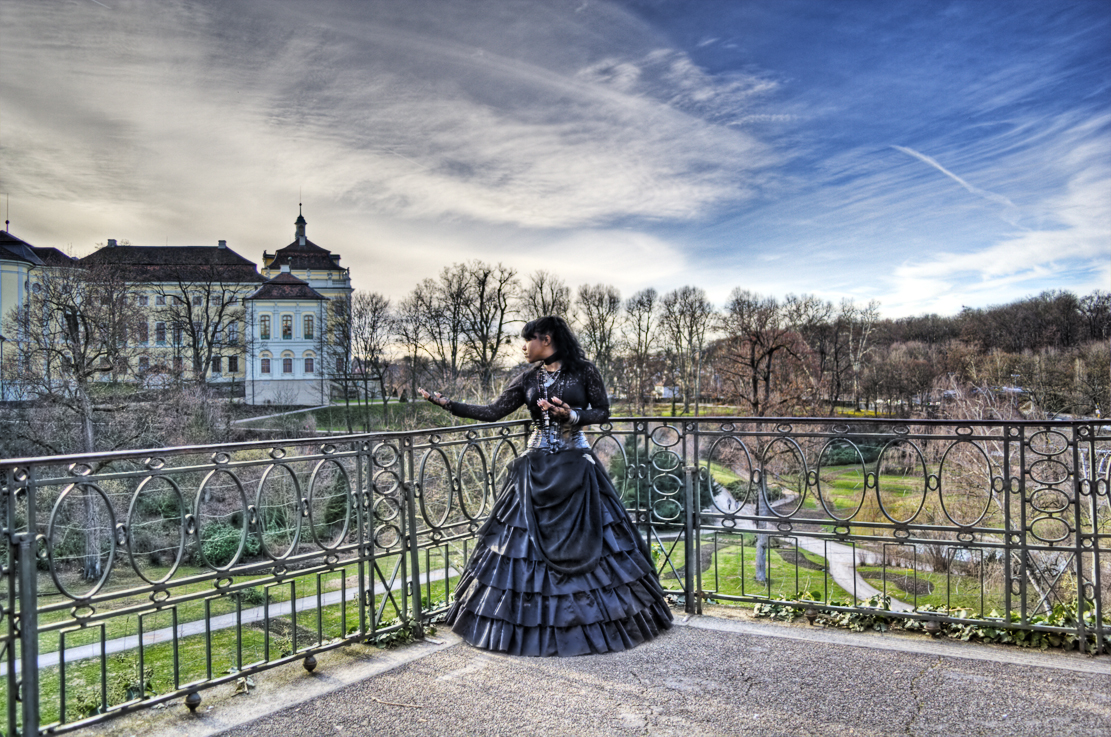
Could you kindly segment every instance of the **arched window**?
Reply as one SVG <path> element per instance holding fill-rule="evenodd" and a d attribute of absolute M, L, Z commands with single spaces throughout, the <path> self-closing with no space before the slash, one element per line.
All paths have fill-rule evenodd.
<path fill-rule="evenodd" d="M 314 317 L 310 313 L 303 316 L 303 338 L 307 340 L 313 339 L 314 335 Z"/>
<path fill-rule="evenodd" d="M 271 357 L 269 353 L 264 353 L 261 358 L 261 362 L 260 373 L 269 375 L 271 372 Z"/>
<path fill-rule="evenodd" d="M 281 329 L 282 331 L 281 336 L 283 340 L 291 340 L 293 337 L 293 319 L 292 315 L 282 315 L 281 320 Z"/>
<path fill-rule="evenodd" d="M 292 354 L 283 354 L 282 359 L 282 374 L 293 374 L 293 358 Z"/>
<path fill-rule="evenodd" d="M 303 358 L 304 362 L 304 375 L 313 374 L 315 366 L 314 365 L 314 355 L 311 353 L 306 353 Z"/>
<path fill-rule="evenodd" d="M 259 324 L 260 326 L 260 340 L 269 340 L 271 335 L 271 319 L 269 315 L 261 315 Z"/>

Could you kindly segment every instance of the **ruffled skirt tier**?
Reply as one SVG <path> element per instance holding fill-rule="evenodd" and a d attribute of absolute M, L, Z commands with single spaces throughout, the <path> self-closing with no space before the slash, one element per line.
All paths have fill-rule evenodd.
<path fill-rule="evenodd" d="M 454 603 L 446 618 L 453 631 L 475 647 L 517 655 L 542 656 L 567 656 L 623 651 L 654 638 L 671 626 L 672 616 L 645 547 L 630 522 L 608 478 L 591 454 L 581 451 L 565 451 L 575 456 L 558 459 L 544 453 L 518 459 L 485 525 L 479 530 L 476 548 L 457 585 Z M 570 469 L 584 488 L 568 489 L 553 503 L 550 493 L 543 508 L 537 513 L 537 486 L 528 479 L 542 475 L 553 460 L 564 469 L 552 469 L 558 481 Z M 538 540 L 555 528 L 571 554 Z M 578 529 L 595 539 L 584 546 L 572 541 Z M 572 526 L 560 531 L 560 520 L 574 519 Z M 577 559 L 579 548 L 587 551 Z"/>

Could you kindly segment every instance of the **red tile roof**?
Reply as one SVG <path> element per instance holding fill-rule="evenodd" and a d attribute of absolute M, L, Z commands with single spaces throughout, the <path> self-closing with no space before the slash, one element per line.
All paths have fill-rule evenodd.
<path fill-rule="evenodd" d="M 315 269 L 337 271 L 345 270 L 338 263 L 340 257 L 317 245 L 306 238 L 303 246 L 298 240 L 283 248 L 276 251 L 268 265 L 271 268 L 279 268 L 284 265 L 288 265 L 293 269 Z M 270 255 L 265 254 L 263 260 Z"/>
<path fill-rule="evenodd" d="M 304 281 L 287 272 L 283 272 L 267 282 L 245 299 L 252 300 L 323 300 L 328 299 L 314 290 Z"/>
<path fill-rule="evenodd" d="M 148 282 L 185 282 L 216 281 L 224 283 L 256 283 L 264 281 L 255 264 L 231 249 L 209 246 L 168 246 L 164 247 L 119 245 L 103 247 L 79 261 L 84 266 L 107 266 L 118 267 L 125 278 L 133 281 Z"/>

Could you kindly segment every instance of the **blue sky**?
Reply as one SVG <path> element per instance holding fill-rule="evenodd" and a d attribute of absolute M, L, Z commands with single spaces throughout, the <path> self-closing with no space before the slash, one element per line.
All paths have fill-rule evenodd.
<path fill-rule="evenodd" d="M 545 0 L 346 2 L 5 1 L 0 7 L 0 189 L 9 196 L 13 234 L 82 255 L 110 237 L 148 245 L 214 244 L 220 238 L 251 259 L 290 242 L 300 190 L 312 240 L 341 254 L 358 287 L 399 297 L 447 263 L 474 258 L 507 263 L 525 274 L 546 267 L 573 284 L 606 282 L 623 292 L 698 284 L 719 304 L 738 286 L 766 294 L 813 293 L 829 299 L 879 300 L 885 315 L 949 313 L 1058 288 L 1084 293 L 1111 285 L 1111 9 L 1103 2 L 605 2 Z"/>

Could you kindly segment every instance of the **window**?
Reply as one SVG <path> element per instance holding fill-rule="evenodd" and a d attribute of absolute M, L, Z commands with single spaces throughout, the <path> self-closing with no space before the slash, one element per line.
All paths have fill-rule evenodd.
<path fill-rule="evenodd" d="M 137 323 L 137 336 L 139 343 L 146 345 L 149 340 L 149 324 L 144 320 Z"/>
<path fill-rule="evenodd" d="M 260 373 L 265 374 L 271 374 L 271 361 L 270 357 L 263 357 L 261 360 L 261 364 Z"/>
<path fill-rule="evenodd" d="M 310 356 L 304 358 L 304 374 L 312 374 L 314 371 L 314 358 Z"/>
<path fill-rule="evenodd" d="M 337 373 L 342 375 L 344 372 L 344 356 L 337 356 L 335 369 Z"/>
<path fill-rule="evenodd" d="M 204 306 L 204 297 L 201 295 L 194 295 L 192 299 L 192 306 Z"/>
<path fill-rule="evenodd" d="M 271 333 L 271 319 L 269 315 L 262 315 L 260 318 L 260 340 L 269 340 Z"/>
<path fill-rule="evenodd" d="M 150 365 L 149 358 L 144 356 L 138 359 L 138 368 L 141 373 L 149 371 Z"/>
<path fill-rule="evenodd" d="M 227 326 L 227 343 L 230 345 L 234 345 L 238 344 L 238 323 L 233 323 Z"/>
<path fill-rule="evenodd" d="M 212 366 L 211 370 L 213 374 L 221 374 L 222 358 L 218 356 L 214 356 L 212 359 Z"/>
<path fill-rule="evenodd" d="M 281 319 L 282 321 L 282 340 L 291 340 L 293 336 L 293 317 L 290 315 L 283 315 Z"/>
<path fill-rule="evenodd" d="M 314 335 L 314 319 L 313 315 L 304 315 L 303 320 L 303 338 L 307 340 L 313 339 Z"/>
<path fill-rule="evenodd" d="M 212 295 L 209 300 L 210 306 L 216 307 L 220 306 L 222 301 L 220 295 Z"/>
<path fill-rule="evenodd" d="M 173 295 L 173 304 L 176 306 L 181 306 L 185 304 L 183 298 L 179 295 Z"/>
<path fill-rule="evenodd" d="M 181 325 L 173 325 L 173 341 L 174 345 L 181 345 L 183 337 L 183 331 Z"/>
<path fill-rule="evenodd" d="M 165 322 L 155 322 L 155 340 L 158 345 L 165 345 L 166 341 L 166 326 Z"/>
<path fill-rule="evenodd" d="M 228 373 L 239 373 L 239 368 L 238 364 L 239 360 L 237 356 L 229 356 L 228 359 L 228 365 L 227 369 Z"/>
<path fill-rule="evenodd" d="M 293 374 L 293 361 L 292 357 L 283 357 L 282 362 L 282 368 L 283 374 Z"/>
<path fill-rule="evenodd" d="M 156 295 L 155 302 L 156 306 L 164 306 L 166 303 L 166 299 L 164 295 Z"/>
<path fill-rule="evenodd" d="M 181 356 L 175 356 L 173 362 L 173 368 L 174 372 L 179 374 L 183 372 L 183 360 Z"/>
<path fill-rule="evenodd" d="M 149 297 L 145 294 L 140 294 L 138 297 L 138 306 L 148 306 L 149 302 Z"/>

